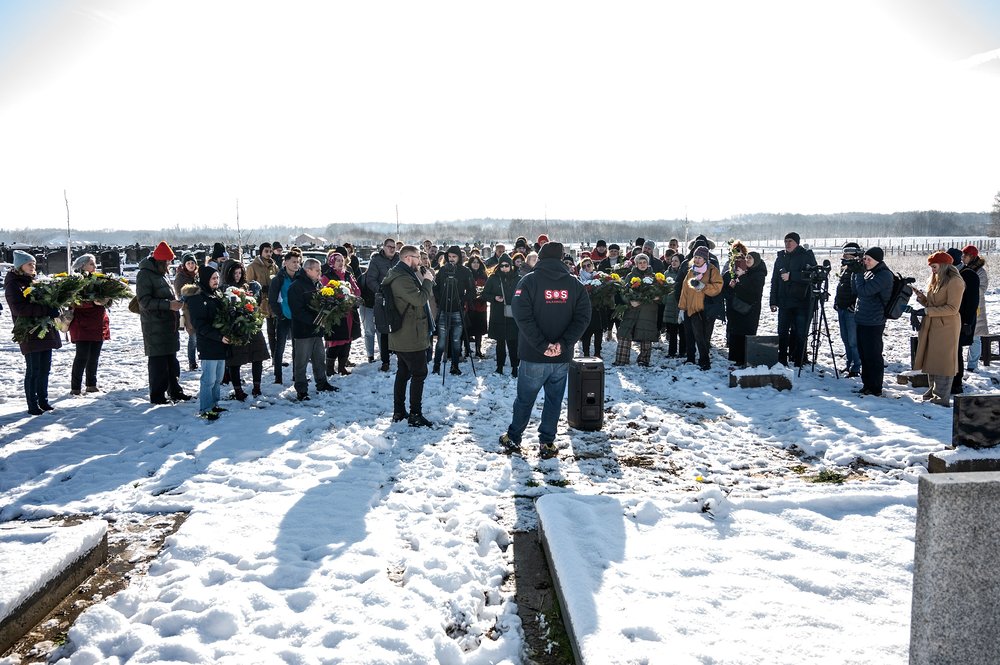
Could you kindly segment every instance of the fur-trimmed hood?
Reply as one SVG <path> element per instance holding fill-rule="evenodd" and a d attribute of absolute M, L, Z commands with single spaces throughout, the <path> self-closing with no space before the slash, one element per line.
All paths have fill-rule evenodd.
<path fill-rule="evenodd" d="M 182 297 L 189 297 L 193 296 L 197 294 L 202 290 L 200 286 L 196 283 L 191 283 L 183 286 L 181 292 Z"/>
<path fill-rule="evenodd" d="M 966 266 L 974 271 L 977 271 L 981 268 L 985 268 L 986 262 L 982 256 L 978 256 L 968 263 Z"/>

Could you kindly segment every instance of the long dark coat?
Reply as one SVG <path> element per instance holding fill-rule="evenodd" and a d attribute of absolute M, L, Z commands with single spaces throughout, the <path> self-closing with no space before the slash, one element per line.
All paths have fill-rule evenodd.
<path fill-rule="evenodd" d="M 270 358 L 263 330 L 257 332 L 253 339 L 246 345 L 230 345 L 228 365 L 237 367 L 254 362 L 262 362 Z M 237 261 L 231 261 L 225 265 L 225 273 L 220 288 L 223 292 L 226 287 L 233 286 L 240 289 L 247 290 L 246 268 L 243 272 L 243 278 L 237 283 L 232 282 L 236 267 L 243 267 Z"/>
<path fill-rule="evenodd" d="M 15 322 L 19 316 L 32 317 L 43 317 L 49 315 L 49 308 L 42 305 L 30 303 L 23 294 L 23 290 L 30 286 L 33 281 L 31 277 L 19 270 L 11 269 L 6 274 L 4 283 L 6 301 Z M 44 338 L 40 339 L 33 335 L 27 341 L 19 343 L 21 353 L 26 355 L 30 353 L 60 348 L 61 340 L 58 332 L 54 326 L 49 328 Z"/>
<path fill-rule="evenodd" d="M 644 303 L 637 307 L 632 307 L 627 300 L 621 299 L 627 307 L 618 328 L 618 340 L 630 339 L 637 342 L 650 341 L 655 341 L 659 338 L 658 311 L 658 304 L 654 302 Z M 651 267 L 642 272 L 638 268 L 634 268 L 623 279 L 626 284 L 630 282 L 633 277 L 653 277 L 655 274 Z"/>
<path fill-rule="evenodd" d="M 323 336 L 327 342 L 349 342 L 360 338 L 361 332 L 360 317 L 356 306 L 331 330 L 330 334 Z M 331 267 L 328 272 L 329 277 L 325 276 L 319 279 L 324 286 L 332 279 L 343 282 L 347 280 L 350 285 L 351 292 L 356 296 L 361 296 L 361 291 L 349 269 L 339 273 Z"/>
<path fill-rule="evenodd" d="M 196 331 L 199 357 L 203 360 L 228 360 L 230 347 L 222 342 L 223 335 L 214 325 L 220 304 L 219 292 L 210 293 L 196 285 L 188 285 L 183 289 L 193 326 Z M 191 293 L 196 289 L 197 293 Z"/>
<path fill-rule="evenodd" d="M 177 300 L 171 284 L 166 277 L 157 268 L 156 263 L 150 256 L 139 263 L 139 269 L 136 279 L 136 290 L 140 311 L 140 320 L 143 337 L 145 355 L 151 357 L 176 354 L 180 348 L 179 337 L 179 313 L 170 308 L 170 302 Z"/>
<path fill-rule="evenodd" d="M 518 330 L 515 318 L 504 316 L 504 305 L 511 303 L 513 295 L 520 278 L 516 271 L 510 269 L 506 276 L 500 269 L 488 278 L 484 287 L 483 296 L 490 305 L 490 314 L 487 334 L 489 338 L 499 341 L 517 340 Z M 505 302 L 499 302 L 495 300 L 496 296 L 505 297 Z"/>
<path fill-rule="evenodd" d="M 761 313 L 763 291 L 766 285 L 767 267 L 758 253 L 753 252 L 754 264 L 742 277 L 737 278 L 734 273 L 727 272 L 723 279 L 724 283 L 724 293 L 727 311 L 727 332 L 730 336 L 735 335 L 757 335 Z M 732 306 L 732 301 L 734 297 L 752 305 L 751 309 L 746 314 L 741 314 L 735 311 Z M 735 286 L 729 286 L 734 279 L 739 279 Z"/>

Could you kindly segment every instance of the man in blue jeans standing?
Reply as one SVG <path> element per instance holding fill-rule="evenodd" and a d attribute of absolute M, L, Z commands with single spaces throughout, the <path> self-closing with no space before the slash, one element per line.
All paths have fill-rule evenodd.
<path fill-rule="evenodd" d="M 854 288 L 853 279 L 854 274 L 866 272 L 862 257 L 863 251 L 859 244 L 854 242 L 848 242 L 843 245 L 843 252 L 841 262 L 842 267 L 834 297 L 834 308 L 837 312 L 841 338 L 845 348 L 846 364 L 846 372 L 849 377 L 858 377 L 861 372 L 861 362 L 857 339 L 856 316 L 857 293 Z"/>
<path fill-rule="evenodd" d="M 566 388 L 568 368 L 575 346 L 588 327 L 591 316 L 590 298 L 582 284 L 568 270 L 562 262 L 564 250 L 562 243 L 547 242 L 539 249 L 539 259 L 534 269 L 519 282 L 512 299 L 512 310 L 519 329 L 518 346 L 520 360 L 516 396 L 510 425 L 498 442 L 506 452 L 519 452 L 523 433 L 528 424 L 534 403 L 540 390 L 544 389 L 544 404 L 538 429 L 540 457 L 547 459 L 557 456 L 557 448 L 555 444 L 556 428 Z"/>

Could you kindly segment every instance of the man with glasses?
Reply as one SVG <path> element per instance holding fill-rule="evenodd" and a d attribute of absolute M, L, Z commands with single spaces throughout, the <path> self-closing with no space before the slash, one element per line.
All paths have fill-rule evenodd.
<path fill-rule="evenodd" d="M 484 261 L 484 266 L 488 269 L 493 268 L 498 265 L 501 258 L 505 253 L 506 249 L 504 244 L 498 242 L 494 247 L 494 254 Z"/>
<path fill-rule="evenodd" d="M 288 300 L 288 292 L 296 275 L 300 269 L 301 253 L 297 250 L 293 249 L 283 255 L 282 268 L 271 280 L 268 290 L 268 301 L 270 309 L 275 318 L 275 345 L 272 349 L 271 354 L 274 373 L 274 382 L 279 385 L 283 383 L 284 351 L 288 340 L 292 338 L 292 314 Z"/>
<path fill-rule="evenodd" d="M 810 297 L 811 281 L 805 271 L 807 267 L 818 265 L 812 251 L 801 246 L 799 233 L 791 232 L 784 237 L 785 249 L 777 253 L 772 276 L 769 301 L 771 312 L 778 312 L 778 330 L 779 362 L 787 366 L 790 358 L 795 367 L 801 367 L 804 361 L 810 314 Z"/>
<path fill-rule="evenodd" d="M 261 287 L 261 294 L 259 300 L 260 307 L 266 322 L 266 335 L 271 356 L 273 359 L 276 349 L 276 331 L 274 315 L 270 309 L 268 295 L 271 279 L 278 273 L 279 268 L 272 258 L 272 245 L 268 242 L 262 242 L 259 247 L 257 257 L 246 267 L 246 278 L 248 282 L 256 281 Z"/>
<path fill-rule="evenodd" d="M 424 382 L 427 375 L 427 350 L 429 346 L 429 304 L 434 284 L 431 271 L 420 265 L 421 261 L 419 249 L 412 245 L 405 245 L 400 249 L 398 262 L 390 269 L 383 283 L 392 293 L 395 306 L 402 317 L 403 323 L 399 330 L 389 334 L 389 347 L 396 354 L 397 364 L 393 394 L 393 423 L 406 419 L 411 427 L 428 427 L 433 425 L 422 415 L 422 399 Z M 409 382 L 410 409 L 406 409 L 406 391 Z"/>
<path fill-rule="evenodd" d="M 321 264 L 317 259 L 309 258 L 303 264 L 302 270 L 297 274 L 288 290 L 288 305 L 291 312 L 293 345 L 293 381 L 299 402 L 309 400 L 306 367 L 311 362 L 316 392 L 337 391 L 337 387 L 331 385 L 326 379 L 326 353 L 322 331 L 314 324 L 316 312 L 309 307 L 312 296 L 320 288 Z"/>
<path fill-rule="evenodd" d="M 379 253 L 372 255 L 364 280 L 365 287 L 373 293 L 378 294 L 382 283 L 391 268 L 396 265 L 399 259 L 396 253 L 396 244 L 394 239 L 386 238 Z M 373 312 L 371 317 L 366 310 L 365 315 L 365 322 L 372 321 L 371 325 L 365 326 L 366 349 L 368 353 L 369 362 L 374 362 L 374 338 L 376 333 Z M 379 338 L 379 348 L 381 363 L 379 371 L 388 372 L 390 359 L 389 338 L 388 333 L 380 333 Z"/>

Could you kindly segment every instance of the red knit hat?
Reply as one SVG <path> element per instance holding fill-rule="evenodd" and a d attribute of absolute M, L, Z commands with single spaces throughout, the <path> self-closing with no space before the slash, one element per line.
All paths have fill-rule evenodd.
<path fill-rule="evenodd" d="M 173 260 L 175 255 L 173 251 L 165 241 L 161 241 L 154 250 L 151 255 L 154 260 L 161 261 L 166 261 L 168 262 Z"/>
<path fill-rule="evenodd" d="M 953 259 L 947 252 L 941 251 L 937 251 L 929 256 L 927 260 L 929 265 L 936 263 L 947 265 L 953 265 Z"/>
<path fill-rule="evenodd" d="M 549 238 L 546 234 L 542 234 L 538 236 L 537 241 L 538 244 L 541 245 L 549 242 Z"/>
<path fill-rule="evenodd" d="M 962 249 L 962 253 L 974 257 L 978 257 L 979 252 L 977 246 L 969 245 Z"/>

